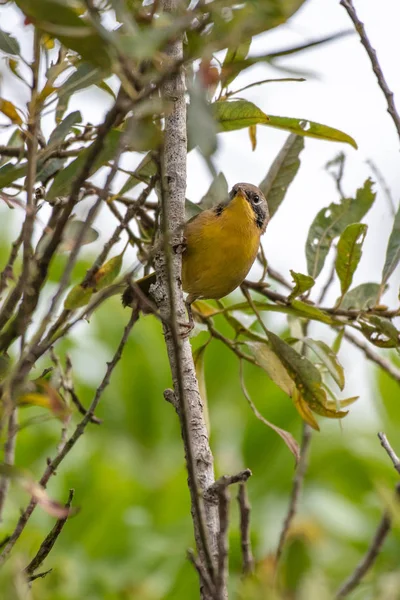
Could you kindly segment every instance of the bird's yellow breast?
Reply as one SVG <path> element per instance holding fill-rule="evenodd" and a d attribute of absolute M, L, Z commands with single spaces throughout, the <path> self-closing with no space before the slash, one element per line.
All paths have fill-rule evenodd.
<path fill-rule="evenodd" d="M 182 274 L 182 283 L 184 291 L 193 299 L 199 298 L 212 299 L 222 298 L 231 292 L 242 283 L 250 269 L 256 257 L 259 246 L 261 232 L 255 221 L 254 211 L 244 196 L 239 193 L 229 204 L 225 206 L 220 214 L 212 209 L 202 212 L 194 219 L 186 224 L 184 234 L 186 241 L 186 249 L 183 255 Z"/>

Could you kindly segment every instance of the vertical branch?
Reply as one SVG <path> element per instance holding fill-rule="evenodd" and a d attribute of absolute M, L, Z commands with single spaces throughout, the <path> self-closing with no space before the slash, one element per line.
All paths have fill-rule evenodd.
<path fill-rule="evenodd" d="M 252 552 L 250 536 L 250 517 L 251 507 L 249 502 L 245 482 L 239 484 L 239 489 L 237 497 L 240 513 L 241 551 L 242 549 L 243 573 L 245 576 L 254 572 L 254 558 Z"/>
<path fill-rule="evenodd" d="M 164 82 L 162 89 L 163 97 L 170 102 L 171 109 L 165 120 L 165 134 L 161 165 L 161 183 L 160 188 L 162 230 L 164 243 L 164 251 L 158 253 L 155 260 L 157 283 L 154 293 L 164 325 L 164 333 L 173 380 L 175 394 L 185 451 L 195 536 L 199 556 L 211 581 L 215 581 L 215 558 L 217 554 L 218 520 L 217 506 L 213 500 L 203 498 L 203 493 L 214 483 L 213 457 L 210 449 L 207 430 L 204 417 L 204 408 L 200 395 L 189 341 L 179 336 L 178 323 L 185 320 L 185 312 L 181 288 L 181 254 L 171 249 L 181 247 L 184 218 L 184 211 L 186 184 L 186 159 L 187 149 L 185 88 L 182 70 Z M 169 44 L 165 52 L 176 62 L 183 58 L 182 39 L 177 39 Z M 178 0 L 162 0 L 162 7 L 165 12 L 175 12 L 179 6 Z M 209 591 L 203 584 L 202 594 L 203 600 L 211 598 Z"/>
<path fill-rule="evenodd" d="M 308 453 L 312 435 L 310 427 L 305 422 L 303 425 L 303 434 L 300 452 L 300 458 L 295 473 L 289 505 L 288 511 L 284 522 L 275 556 L 275 569 L 277 570 L 290 527 L 297 511 L 300 496 L 307 467 Z"/>
<path fill-rule="evenodd" d="M 35 215 L 34 184 L 36 179 L 38 134 L 38 119 L 39 115 L 38 98 L 38 85 L 40 62 L 40 34 L 36 28 L 34 32 L 32 74 L 31 97 L 28 108 L 27 144 L 28 154 L 28 168 L 26 182 L 27 194 L 25 219 L 22 230 L 23 256 L 23 262 L 21 280 L 22 286 L 26 286 L 32 263 L 32 239 Z M 12 387 L 8 386 L 7 391 L 4 395 L 3 400 L 4 413 L 8 415 L 7 437 L 4 448 L 4 463 L 8 465 L 14 465 L 17 424 L 17 410 L 14 404 Z M 2 514 L 9 487 L 10 481 L 8 477 L 2 477 L 0 484 L 0 523 L 2 519 Z M 25 287 L 25 295 L 30 293 L 29 287 Z"/>

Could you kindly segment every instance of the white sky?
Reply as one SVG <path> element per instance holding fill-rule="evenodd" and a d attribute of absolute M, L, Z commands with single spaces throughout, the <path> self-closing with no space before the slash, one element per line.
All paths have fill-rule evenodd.
<path fill-rule="evenodd" d="M 348 155 L 344 190 L 351 196 L 371 173 L 364 161 L 371 158 L 385 177 L 397 205 L 400 195 L 400 172 L 399 139 L 386 109 L 385 99 L 378 86 L 365 51 L 355 34 L 338 41 L 303 53 L 297 57 L 281 59 L 282 65 L 317 74 L 303 83 L 272 83 L 246 91 L 241 96 L 255 103 L 268 114 L 296 117 L 312 120 L 341 129 L 355 138 L 359 147 L 357 151 L 346 145 L 309 139 L 301 156 L 301 168 L 283 204 L 269 226 L 263 242 L 270 264 L 290 279 L 289 269 L 306 273 L 304 246 L 309 227 L 317 211 L 338 199 L 332 178 L 324 171 L 324 164 L 342 150 Z M 251 152 L 247 130 L 219 135 L 219 148 L 214 160 L 215 166 L 225 174 L 231 187 L 236 181 L 260 182 L 286 138 L 287 133 L 265 127 L 258 127 L 258 144 L 255 152 Z M 353 27 L 349 18 L 337 0 L 309 0 L 288 23 L 256 39 L 251 49 L 252 55 L 275 51 Z M 396 98 L 400 99 L 400 72 L 398 66 L 400 43 L 398 28 L 400 20 L 400 0 L 380 0 L 378 9 L 376 0 L 355 0 L 356 7 L 378 56 L 388 83 Z M 352 285 L 368 281 L 379 281 L 392 220 L 388 203 L 378 185 L 378 198 L 366 221 L 369 226 L 362 261 Z M 110 104 L 108 95 L 93 89 L 80 95 L 70 105 L 70 110 L 81 109 L 84 119 L 99 123 Z M 210 177 L 202 159 L 192 151 L 188 158 L 188 198 L 197 202 L 208 188 Z M 23 17 L 10 6 L 0 7 L 1 28 L 16 35 L 29 56 L 31 44 L 28 28 L 23 28 Z M 23 86 L 7 75 L 1 65 L 0 96 L 19 103 L 27 95 Z M 266 65 L 257 65 L 236 80 L 235 88 L 259 79 L 288 76 Z M 396 302 L 399 279 L 398 271 L 391 281 L 392 290 L 385 300 L 393 306 Z M 360 372 L 350 375 L 350 393 L 358 389 Z M 102 221 L 102 227 L 112 230 L 115 224 L 108 217 Z M 10 135 L 0 130 L 0 142 L 4 143 Z M 327 267 L 319 277 L 325 282 Z M 329 298 L 332 302 L 337 295 L 337 289 Z"/>

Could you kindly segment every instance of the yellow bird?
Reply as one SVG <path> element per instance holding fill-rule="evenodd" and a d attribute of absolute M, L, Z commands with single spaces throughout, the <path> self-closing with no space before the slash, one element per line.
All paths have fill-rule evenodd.
<path fill-rule="evenodd" d="M 198 299 L 219 299 L 229 294 L 242 283 L 254 262 L 259 248 L 261 235 L 265 232 L 269 219 L 268 203 L 260 189 L 250 183 L 237 183 L 233 187 L 227 200 L 213 208 L 205 210 L 188 221 L 184 229 L 184 250 L 182 258 L 182 288 L 188 295 L 186 301 L 190 326 L 193 326 L 191 304 Z M 155 274 L 153 273 L 136 282 L 146 295 L 150 286 L 155 280 Z M 124 294 L 124 304 L 131 304 L 130 294 Z"/>

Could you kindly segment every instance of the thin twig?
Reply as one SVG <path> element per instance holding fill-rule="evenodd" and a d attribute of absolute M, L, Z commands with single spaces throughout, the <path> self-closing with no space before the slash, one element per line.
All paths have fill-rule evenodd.
<path fill-rule="evenodd" d="M 252 474 L 251 470 L 247 468 L 233 475 L 224 475 L 214 482 L 210 487 L 204 494 L 214 496 L 218 494 L 220 489 L 238 483 L 245 483 L 249 478 Z"/>
<path fill-rule="evenodd" d="M 392 462 L 394 467 L 399 474 L 400 472 L 400 459 L 396 454 L 392 447 L 391 446 L 384 432 L 380 432 L 377 434 L 382 446 L 385 450 L 390 458 Z"/>
<path fill-rule="evenodd" d="M 365 341 L 357 338 L 352 332 L 345 331 L 344 336 L 347 340 L 363 352 L 367 358 L 376 364 L 380 367 L 391 377 L 399 383 L 400 383 L 400 370 L 396 368 L 394 364 L 390 361 L 386 359 L 373 350 L 369 344 Z"/>
<path fill-rule="evenodd" d="M 237 499 L 239 505 L 240 517 L 241 548 L 242 552 L 242 571 L 245 576 L 254 572 L 254 558 L 252 552 L 250 534 L 250 518 L 251 506 L 248 499 L 247 490 L 245 483 L 240 483 Z"/>
<path fill-rule="evenodd" d="M 207 572 L 199 558 L 195 556 L 194 551 L 190 548 L 187 552 L 188 559 L 193 565 L 198 573 L 201 585 L 204 585 L 210 595 L 213 599 L 218 600 L 217 594 L 214 583 L 211 580 Z"/>
<path fill-rule="evenodd" d="M 275 573 L 277 572 L 277 568 L 279 563 L 290 527 L 298 509 L 298 505 L 303 484 L 305 473 L 307 469 L 308 455 L 312 434 L 311 428 L 305 423 L 303 423 L 303 433 L 300 451 L 300 457 L 295 474 L 287 513 L 284 521 L 275 556 Z"/>
<path fill-rule="evenodd" d="M 365 555 L 352 573 L 339 589 L 335 596 L 335 600 L 338 600 L 344 598 L 353 590 L 358 586 L 362 579 L 373 566 L 385 540 L 391 529 L 392 521 L 392 516 L 389 511 L 385 511 L 375 533 L 368 549 Z M 400 484 L 397 484 L 396 489 L 396 499 L 399 500 L 400 494 Z"/>
<path fill-rule="evenodd" d="M 394 217 L 397 211 L 393 197 L 389 187 L 383 175 L 376 165 L 372 159 L 367 159 L 366 163 L 370 168 L 372 172 L 382 189 L 388 201 L 390 209 L 391 215 Z"/>
<path fill-rule="evenodd" d="M 359 19 L 353 4 L 352 0 L 341 0 L 340 4 L 344 7 L 353 23 L 363 45 L 368 55 L 374 72 L 377 78 L 379 86 L 381 89 L 386 99 L 387 105 L 387 110 L 391 117 L 395 125 L 399 137 L 400 139 L 400 117 L 395 105 L 393 92 L 389 88 L 378 60 L 376 52 L 372 46 L 366 33 L 364 25 Z"/>
<path fill-rule="evenodd" d="M 216 590 L 218 600 L 225 600 L 227 587 L 228 575 L 228 560 L 229 546 L 228 542 L 229 520 L 229 507 L 230 497 L 228 485 L 219 485 L 217 495 L 218 493 L 219 534 L 218 532 L 218 554 L 216 580 Z"/>
<path fill-rule="evenodd" d="M 36 555 L 24 570 L 24 573 L 28 576 L 32 576 L 34 573 L 41 565 L 51 551 L 67 520 L 69 515 L 69 512 L 66 517 L 58 519 L 54 526 L 41 544 Z M 68 499 L 65 508 L 69 510 L 74 494 L 74 490 L 70 489 Z"/>

